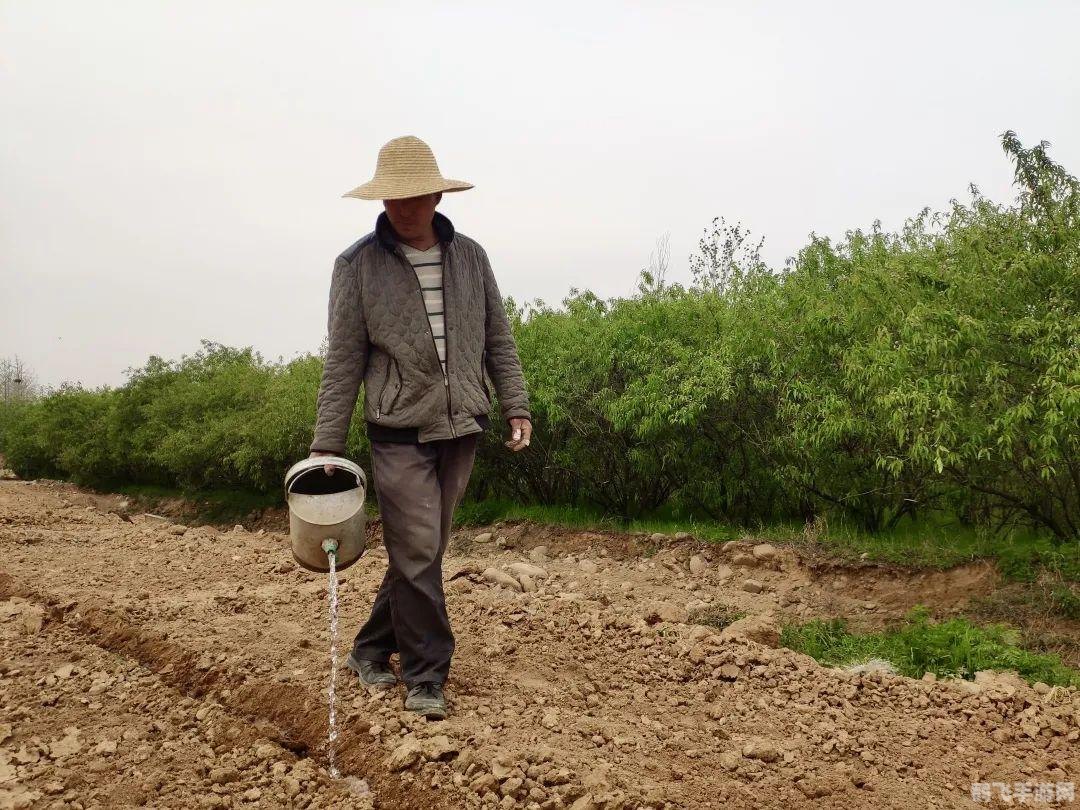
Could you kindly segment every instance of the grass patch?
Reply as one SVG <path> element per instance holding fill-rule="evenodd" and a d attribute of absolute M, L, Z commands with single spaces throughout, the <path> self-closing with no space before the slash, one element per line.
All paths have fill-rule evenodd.
<path fill-rule="evenodd" d="M 1068 623 L 1054 619 L 1069 612 L 1069 603 L 1056 602 L 1054 590 L 1041 584 L 1015 583 L 972 601 L 964 615 L 978 625 L 1003 623 L 1016 628 L 1020 634 L 1020 646 L 1028 650 L 1055 654 L 1069 667 L 1080 670 L 1080 637 Z"/>
<path fill-rule="evenodd" d="M 688 617 L 688 623 L 709 626 L 721 630 L 743 617 L 747 614 L 725 605 L 710 605 L 691 612 Z"/>
<path fill-rule="evenodd" d="M 838 520 L 803 530 L 789 538 L 795 542 L 814 546 L 834 557 L 851 560 L 862 559 L 914 567 L 944 569 L 979 559 L 993 560 L 1005 578 L 1011 581 L 1034 582 L 1043 572 L 1050 572 L 1068 581 L 1080 582 L 1080 543 L 1057 544 L 1048 535 L 1020 529 L 1004 534 L 990 532 L 981 528 L 962 525 L 952 521 L 927 519 L 919 522 L 906 522 L 891 530 L 871 534 L 842 520 Z"/>
<path fill-rule="evenodd" d="M 815 620 L 807 623 L 785 626 L 780 637 L 782 645 L 809 655 L 825 665 L 844 666 L 871 658 L 880 658 L 891 662 L 902 675 L 918 678 L 928 671 L 943 677 L 973 678 L 976 671 L 988 669 L 1014 670 L 1030 682 L 1040 681 L 1052 685 L 1080 685 L 1080 673 L 1064 665 L 1057 655 L 1033 652 L 1020 646 L 1020 633 L 1002 625 L 978 626 L 963 619 L 953 619 L 938 623 L 931 621 L 928 609 L 920 607 L 910 612 L 902 625 L 879 633 L 859 634 L 850 632 L 843 620 Z"/>

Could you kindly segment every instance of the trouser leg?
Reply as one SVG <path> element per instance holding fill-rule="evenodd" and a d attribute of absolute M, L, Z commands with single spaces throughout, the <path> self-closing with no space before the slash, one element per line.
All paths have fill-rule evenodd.
<path fill-rule="evenodd" d="M 353 645 L 353 657 L 359 660 L 367 660 L 387 663 L 392 655 L 398 651 L 397 641 L 394 633 L 391 615 L 390 596 L 395 575 L 392 567 L 388 566 L 376 596 L 368 619 L 355 638 Z"/>
<path fill-rule="evenodd" d="M 384 660 L 392 637 L 400 654 L 403 681 L 409 686 L 428 681 L 445 682 L 455 644 L 447 613 L 442 578 L 442 559 L 449 537 L 453 511 L 463 495 L 472 469 L 479 434 L 454 439 L 414 444 L 372 441 L 373 472 L 390 566 L 380 591 L 387 590 L 382 603 L 377 595 L 371 617 L 357 638 L 353 655 L 372 660 Z M 386 605 L 390 616 L 390 631 L 385 626 Z"/>
<path fill-rule="evenodd" d="M 464 494 L 472 471 L 480 434 L 472 434 L 445 443 L 441 448 L 438 473 L 441 499 L 440 508 L 441 513 L 440 532 L 440 554 L 444 552 L 449 541 L 454 511 Z"/>

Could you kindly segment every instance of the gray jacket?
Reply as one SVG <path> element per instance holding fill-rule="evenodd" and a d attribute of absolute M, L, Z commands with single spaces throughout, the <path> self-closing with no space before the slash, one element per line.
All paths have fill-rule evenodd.
<path fill-rule="evenodd" d="M 311 449 L 342 454 L 361 381 L 365 384 L 364 419 L 387 428 L 417 428 L 418 441 L 425 442 L 470 434 L 482 430 L 474 417 L 490 412 L 492 401 L 487 379 L 493 381 L 503 419 L 530 417 L 528 399 L 516 345 L 487 254 L 477 242 L 455 231 L 449 219 L 436 212 L 434 225 L 442 246 L 447 375 L 443 375 L 416 274 L 399 247 L 386 214 L 381 213 L 374 231 L 353 244 L 336 259 L 330 288 L 328 322 L 329 345 L 317 400 L 317 421 Z"/>

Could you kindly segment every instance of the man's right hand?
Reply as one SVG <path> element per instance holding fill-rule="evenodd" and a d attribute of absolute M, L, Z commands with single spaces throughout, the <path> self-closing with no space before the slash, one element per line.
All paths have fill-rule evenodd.
<path fill-rule="evenodd" d="M 334 453 L 319 451 L 313 451 L 309 454 L 309 458 L 322 457 L 330 457 L 335 455 Z M 324 465 L 324 473 L 329 476 L 334 474 L 335 468 L 333 465 Z"/>

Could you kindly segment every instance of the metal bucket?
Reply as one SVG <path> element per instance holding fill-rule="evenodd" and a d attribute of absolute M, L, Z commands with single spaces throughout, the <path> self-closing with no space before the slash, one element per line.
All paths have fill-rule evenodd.
<path fill-rule="evenodd" d="M 336 567 L 339 572 L 355 563 L 363 553 L 366 539 L 364 503 L 366 492 L 366 475 L 356 463 L 342 457 L 326 456 L 305 459 L 293 465 L 285 475 L 285 486 L 289 513 L 291 545 L 294 558 L 306 570 L 323 573 L 330 571 L 328 557 L 322 546 L 324 541 L 330 539 L 337 541 Z M 336 469 L 333 475 L 327 475 L 323 469 L 328 465 Z"/>

